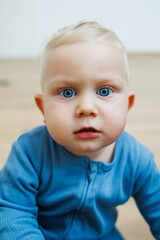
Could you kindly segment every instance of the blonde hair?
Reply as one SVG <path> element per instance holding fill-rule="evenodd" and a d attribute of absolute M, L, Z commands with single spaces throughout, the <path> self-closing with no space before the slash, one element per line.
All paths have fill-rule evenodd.
<path fill-rule="evenodd" d="M 124 46 L 115 33 L 108 29 L 107 29 L 102 25 L 94 21 L 79 21 L 81 22 L 61 28 L 57 33 L 53 35 L 53 36 L 48 42 L 44 50 L 44 52 L 42 56 L 42 63 L 41 70 L 43 70 L 43 66 L 45 61 L 45 55 L 51 50 L 55 48 L 63 45 L 70 44 L 87 41 L 90 42 L 100 43 L 104 43 L 108 42 L 120 50 L 124 58 L 124 61 L 126 65 L 126 69 L 128 80 L 129 78 L 129 71 L 127 55 L 126 50 Z"/>

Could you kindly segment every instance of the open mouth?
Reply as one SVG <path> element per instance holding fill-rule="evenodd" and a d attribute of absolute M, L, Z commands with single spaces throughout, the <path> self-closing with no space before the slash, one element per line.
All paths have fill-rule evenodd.
<path fill-rule="evenodd" d="M 88 127 L 88 128 L 85 127 L 79 130 L 80 131 L 75 132 L 75 135 L 79 138 L 86 138 L 84 139 L 89 138 L 97 138 L 99 136 L 100 132 L 96 129 L 92 127 Z"/>
<path fill-rule="evenodd" d="M 77 132 L 98 132 L 96 129 L 92 128 L 82 128 L 82 129 Z"/>

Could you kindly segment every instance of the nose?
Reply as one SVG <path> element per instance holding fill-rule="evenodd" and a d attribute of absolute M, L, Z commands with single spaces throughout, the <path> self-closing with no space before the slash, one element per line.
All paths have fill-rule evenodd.
<path fill-rule="evenodd" d="M 76 109 L 76 117 L 80 117 L 78 118 L 86 116 L 88 117 L 89 116 L 96 117 L 98 114 L 98 110 L 94 101 L 90 96 L 85 96 L 87 97 L 82 97 L 79 101 L 78 105 Z"/>

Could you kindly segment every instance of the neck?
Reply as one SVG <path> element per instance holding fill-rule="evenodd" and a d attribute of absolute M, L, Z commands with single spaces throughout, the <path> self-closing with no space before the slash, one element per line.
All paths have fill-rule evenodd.
<path fill-rule="evenodd" d="M 93 153 L 89 153 L 85 155 L 90 158 L 90 160 L 99 162 L 103 162 L 107 164 L 111 162 L 112 162 L 115 148 L 116 144 L 116 142 L 115 142 L 110 145 L 106 147 L 105 147 L 98 151 Z"/>

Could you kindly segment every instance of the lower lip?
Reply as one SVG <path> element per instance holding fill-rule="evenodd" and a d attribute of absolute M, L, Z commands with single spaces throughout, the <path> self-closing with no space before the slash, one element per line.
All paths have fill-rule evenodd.
<path fill-rule="evenodd" d="M 91 139 L 99 137 L 100 133 L 101 132 L 78 132 L 74 134 L 79 138 L 86 139 L 91 138 L 89 139 L 93 138 Z"/>

